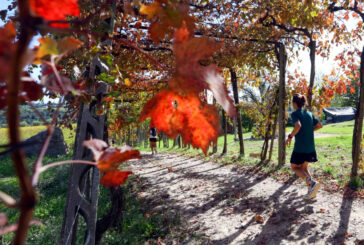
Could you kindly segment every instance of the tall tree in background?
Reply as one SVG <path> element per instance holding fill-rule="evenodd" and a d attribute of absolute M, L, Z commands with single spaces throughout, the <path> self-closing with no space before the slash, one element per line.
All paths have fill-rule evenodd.
<path fill-rule="evenodd" d="M 240 152 L 239 152 L 241 156 L 244 156 L 244 148 L 243 133 L 241 117 L 241 113 L 239 105 L 239 96 L 237 82 L 237 77 L 234 68 L 229 68 L 229 69 L 231 76 L 231 82 L 233 91 L 235 107 L 236 109 L 237 115 L 236 119 L 237 123 L 238 134 L 239 142 L 239 148 Z"/>
<path fill-rule="evenodd" d="M 352 168 L 350 177 L 353 182 L 358 176 L 358 171 L 359 163 L 361 159 L 361 144 L 363 132 L 364 101 L 364 46 L 357 52 L 360 56 L 360 65 L 359 74 L 360 90 L 359 101 L 357 105 L 357 112 L 355 117 L 355 121 L 353 134 L 352 145 Z M 361 18 L 361 21 L 358 23 L 356 31 L 355 28 L 350 34 L 355 38 L 359 32 L 359 36 L 363 32 L 364 12 L 364 3 L 360 1 L 354 0 L 355 1 L 347 0 L 343 1 L 328 1 L 328 9 L 332 12 L 345 11 L 344 19 L 348 20 L 350 18 L 348 13 L 352 13 L 352 17 Z M 336 32 L 335 35 L 340 35 L 340 32 Z M 347 63 L 343 62 L 341 63 L 344 65 Z M 345 28 L 344 24 L 341 28 Z M 354 40 L 350 40 L 351 42 Z"/>

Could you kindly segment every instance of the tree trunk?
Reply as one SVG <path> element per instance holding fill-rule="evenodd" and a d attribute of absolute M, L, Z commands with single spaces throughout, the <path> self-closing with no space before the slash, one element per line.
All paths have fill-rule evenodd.
<path fill-rule="evenodd" d="M 312 101 L 313 89 L 315 77 L 315 66 L 316 48 L 316 42 L 315 40 L 311 40 L 309 44 L 310 54 L 311 69 L 310 74 L 310 81 L 308 90 L 307 101 L 307 106 L 308 110 L 312 111 Z"/>
<path fill-rule="evenodd" d="M 144 148 L 148 148 L 148 141 L 149 137 L 148 132 L 149 134 L 148 129 L 148 127 L 145 123 L 144 126 L 144 136 L 145 134 L 144 143 Z"/>
<path fill-rule="evenodd" d="M 224 143 L 223 150 L 221 155 L 223 155 L 227 153 L 227 121 L 226 114 L 224 110 L 220 110 L 222 111 L 222 121 L 223 125 L 224 137 Z"/>
<path fill-rule="evenodd" d="M 231 80 L 233 91 L 234 97 L 234 101 L 237 115 L 236 119 L 237 123 L 238 134 L 240 151 L 240 155 L 244 156 L 244 150 L 243 133 L 242 126 L 240 109 L 239 104 L 239 99 L 237 85 L 237 81 L 236 72 L 231 68 L 230 67 Z"/>
<path fill-rule="evenodd" d="M 212 153 L 214 154 L 217 153 L 217 145 L 218 139 L 216 142 L 216 145 L 213 141 L 213 149 Z M 217 104 L 216 103 L 216 99 L 214 97 L 213 99 L 213 105 Z"/>
<path fill-rule="evenodd" d="M 131 145 L 131 129 L 129 124 L 127 134 L 127 145 Z"/>
<path fill-rule="evenodd" d="M 271 142 L 270 146 L 269 155 L 268 161 L 271 161 L 272 157 L 274 143 L 276 132 L 278 118 L 279 117 L 275 116 L 273 128 Z"/>
<path fill-rule="evenodd" d="M 361 55 L 360 74 L 360 94 L 359 101 L 357 105 L 357 110 L 355 118 L 355 122 L 353 134 L 352 149 L 352 157 L 353 161 L 351 173 L 351 180 L 354 180 L 358 175 L 358 166 L 361 159 L 361 150 L 362 130 L 363 126 L 364 106 L 364 45 L 363 48 Z"/>
<path fill-rule="evenodd" d="M 159 134 L 158 140 L 159 142 L 159 148 L 161 148 L 161 140 L 163 136 L 162 134 Z"/>
<path fill-rule="evenodd" d="M 237 121 L 235 117 L 233 120 L 233 129 L 234 137 L 234 141 L 238 141 L 237 134 L 237 122 L 235 121 Z"/>
<path fill-rule="evenodd" d="M 264 142 L 262 147 L 261 156 L 261 160 L 262 162 L 266 160 L 267 155 L 269 146 L 269 141 L 270 137 L 272 134 L 272 122 L 271 120 L 272 116 L 276 110 L 276 105 L 278 93 L 277 92 L 274 96 L 274 100 L 270 108 L 268 116 L 268 121 L 264 137 Z"/>
<path fill-rule="evenodd" d="M 279 61 L 279 72 L 280 70 L 279 79 L 279 88 L 278 103 L 279 107 L 278 112 L 279 133 L 278 146 L 278 164 L 280 165 L 284 165 L 285 163 L 286 156 L 285 135 L 285 84 L 286 67 L 287 61 L 287 56 L 284 44 L 280 44 L 279 47 L 279 53 L 278 57 Z"/>

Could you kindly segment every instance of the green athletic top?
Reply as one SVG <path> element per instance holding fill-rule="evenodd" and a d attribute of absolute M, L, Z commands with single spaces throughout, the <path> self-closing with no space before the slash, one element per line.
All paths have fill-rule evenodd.
<path fill-rule="evenodd" d="M 301 125 L 301 127 L 299 131 L 295 136 L 295 138 L 294 151 L 300 153 L 311 153 L 315 152 L 314 133 L 314 126 L 319 122 L 317 118 L 310 112 L 305 110 L 299 109 L 295 111 L 291 114 L 291 116 L 293 125 L 298 121 L 300 121 Z"/>

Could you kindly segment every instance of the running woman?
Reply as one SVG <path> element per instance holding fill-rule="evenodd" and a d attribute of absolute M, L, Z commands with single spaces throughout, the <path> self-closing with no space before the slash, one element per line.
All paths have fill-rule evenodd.
<path fill-rule="evenodd" d="M 322 124 L 318 120 L 312 113 L 304 109 L 306 102 L 306 96 L 299 94 L 295 94 L 292 99 L 292 103 L 295 110 L 291 115 L 292 121 L 294 128 L 292 132 L 288 136 L 286 143 L 287 146 L 290 146 L 293 137 L 295 137 L 294 149 L 290 160 L 291 164 L 291 169 L 301 178 L 305 181 L 308 187 L 308 198 L 313 198 L 315 197 L 320 186 L 319 182 L 312 179 L 312 177 L 308 169 L 308 164 L 311 162 L 317 162 L 317 157 L 315 148 L 314 137 L 314 131 L 322 128 Z"/>
<path fill-rule="evenodd" d="M 155 127 L 151 127 L 149 132 L 150 134 L 149 141 L 150 139 L 150 146 L 152 151 L 152 155 L 154 155 L 154 153 L 157 153 L 156 149 L 157 135 L 157 131 Z"/>

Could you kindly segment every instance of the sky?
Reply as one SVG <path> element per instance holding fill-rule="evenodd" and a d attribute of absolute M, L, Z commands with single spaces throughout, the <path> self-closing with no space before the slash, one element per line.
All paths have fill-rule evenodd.
<path fill-rule="evenodd" d="M 344 45 L 340 47 L 333 47 L 330 56 L 327 58 L 323 58 L 320 56 L 316 56 L 316 75 L 318 76 L 329 75 L 333 69 L 336 65 L 334 61 L 334 57 L 348 47 L 347 45 Z M 309 53 L 308 49 L 305 51 L 300 51 L 298 57 L 294 58 L 292 64 L 288 68 L 288 72 L 292 72 L 296 69 L 304 74 L 305 74 L 307 80 L 309 80 L 310 69 L 311 63 L 310 65 Z M 349 18 L 349 20 L 344 22 L 344 23 L 349 31 L 353 29 L 356 26 L 358 19 Z M 10 2 L 9 0 L 0 0 L 0 10 L 6 9 Z M 41 36 L 37 36 L 32 39 L 31 46 L 38 45 L 37 39 Z M 40 69 L 36 69 L 33 75 L 36 80 L 40 73 Z M 364 39 L 359 45 L 360 49 L 364 44 Z M 0 19 L 0 26 L 5 25 Z"/>
<path fill-rule="evenodd" d="M 7 0 L 0 0 L 0 10 L 1 10 L 7 9 L 8 5 L 12 2 L 11 1 Z M 39 45 L 38 41 L 37 40 L 40 36 L 38 35 L 32 38 L 30 45 L 32 47 Z M 30 75 L 35 79 L 38 80 L 38 78 L 40 74 L 40 68 L 36 69 L 33 69 L 34 73 Z M 0 26 L 3 26 L 4 24 L 4 23 L 1 19 L 0 21 Z M 9 13 L 13 13 L 13 11 Z"/>

